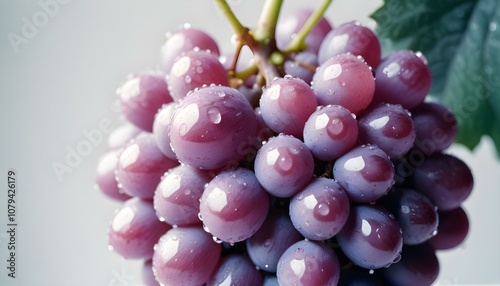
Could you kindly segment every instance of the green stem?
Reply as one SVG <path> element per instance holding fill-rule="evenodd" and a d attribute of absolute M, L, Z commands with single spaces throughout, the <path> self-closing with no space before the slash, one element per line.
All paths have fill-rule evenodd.
<path fill-rule="evenodd" d="M 248 32 L 248 28 L 244 27 L 237 18 L 230 7 L 225 0 L 215 0 L 218 5 L 225 16 L 228 20 L 232 27 L 235 33 L 238 37 L 242 37 L 244 35 Z"/>
<path fill-rule="evenodd" d="M 313 13 L 308 19 L 304 25 L 301 29 L 292 40 L 289 44 L 283 51 L 284 53 L 288 53 L 302 51 L 308 48 L 307 47 L 305 40 L 307 36 L 321 19 L 327 9 L 334 0 L 325 0 Z"/>
<path fill-rule="evenodd" d="M 255 29 L 251 32 L 255 40 L 261 43 L 268 44 L 269 41 L 275 42 L 275 32 L 276 26 L 279 16 L 283 0 L 266 0 L 263 7 L 259 20 Z"/>
<path fill-rule="evenodd" d="M 252 76 L 252 75 L 256 75 L 259 71 L 258 65 L 254 64 L 249 67 L 239 72 L 236 72 L 234 76 L 240 79 L 245 80 Z"/>

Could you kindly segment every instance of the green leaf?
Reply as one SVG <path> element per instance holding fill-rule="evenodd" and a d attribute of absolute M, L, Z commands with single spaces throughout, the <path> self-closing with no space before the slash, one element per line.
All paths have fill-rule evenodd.
<path fill-rule="evenodd" d="M 370 16 L 377 21 L 378 33 L 384 48 L 384 54 L 401 49 L 420 51 L 427 57 L 433 78 L 431 97 L 447 105 L 454 113 L 459 123 L 457 141 L 472 149 L 480 142 L 482 135 L 489 135 L 494 141 L 500 155 L 500 5 L 500 0 L 406 0 L 385 0 L 384 5 Z"/>

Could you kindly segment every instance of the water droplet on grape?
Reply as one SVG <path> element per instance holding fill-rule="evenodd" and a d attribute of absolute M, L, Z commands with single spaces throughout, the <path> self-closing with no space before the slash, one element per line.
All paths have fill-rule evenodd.
<path fill-rule="evenodd" d="M 216 107 L 209 107 L 207 111 L 207 115 L 210 121 L 215 124 L 219 124 L 220 123 L 222 118 L 221 119 L 221 114 L 220 110 Z"/>

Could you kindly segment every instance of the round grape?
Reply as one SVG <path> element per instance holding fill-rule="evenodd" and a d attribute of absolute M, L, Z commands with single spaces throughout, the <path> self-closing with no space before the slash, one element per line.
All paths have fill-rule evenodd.
<path fill-rule="evenodd" d="M 130 75 L 127 80 L 117 91 L 120 98 L 122 114 L 132 123 L 143 130 L 150 132 L 151 133 L 155 114 L 162 105 L 173 101 L 172 97 L 171 97 L 163 74 L 150 72 L 136 75 Z"/>
<path fill-rule="evenodd" d="M 372 74 L 371 68 L 359 58 L 351 54 L 340 54 L 329 59 L 320 65 L 314 74 L 312 86 L 318 101 L 319 105 L 341 105 L 357 115 L 367 108 L 372 100 L 375 88 L 375 80 Z"/>
<path fill-rule="evenodd" d="M 236 90 L 228 87 L 218 86 L 211 86 L 198 89 L 184 98 L 175 110 L 170 129 L 171 146 L 179 161 L 194 167 L 204 169 L 219 169 L 225 167 L 231 167 L 238 164 L 248 152 L 256 139 L 257 120 L 253 109 L 244 96 Z"/>
<path fill-rule="evenodd" d="M 208 51 L 218 58 L 220 54 L 219 48 L 215 40 L 208 34 L 202 30 L 193 28 L 186 24 L 183 28 L 171 33 L 167 33 L 167 38 L 161 49 L 161 54 L 162 68 L 166 73 L 170 72 L 173 64 L 177 58 L 179 56 L 185 52 L 196 49 Z"/>
<path fill-rule="evenodd" d="M 339 279 L 340 271 L 339 261 L 334 251 L 323 242 L 302 240 L 294 244 L 287 249 L 280 258 L 278 263 L 277 276 L 280 285 L 319 285 L 332 286 L 337 285 Z"/>
<path fill-rule="evenodd" d="M 262 225 L 267 215 L 270 205 L 268 195 L 258 182 L 253 172 L 247 169 L 242 168 L 238 168 L 234 170 L 223 171 L 208 183 L 204 191 L 200 201 L 200 215 L 206 230 L 218 239 L 226 242 L 233 243 L 245 240 L 254 234 Z"/>
<path fill-rule="evenodd" d="M 412 119 L 408 111 L 404 109 L 399 105 L 387 104 L 383 104 L 371 109 L 365 113 L 358 119 L 359 127 L 359 136 L 358 141 L 362 144 L 372 144 L 377 146 L 387 153 L 392 160 L 398 159 L 408 152 L 412 147 L 416 137 L 415 130 Z"/>
<path fill-rule="evenodd" d="M 430 89 L 431 83 L 431 77 L 430 70 L 422 58 L 412 51 L 401 50 L 393 53 L 384 58 L 379 64 L 375 70 L 376 85 L 373 100 L 373 104 L 382 103 L 400 104 L 407 109 L 411 109 L 423 102 Z"/>
<path fill-rule="evenodd" d="M 340 247 L 345 254 L 354 264 L 367 269 L 376 269 L 386 267 L 399 260 L 402 249 L 403 241 L 400 227 L 394 216 L 381 206 L 377 205 L 358 205 L 351 208 L 349 217 L 344 227 L 336 237 Z"/>
<path fill-rule="evenodd" d="M 205 85 L 221 85 L 228 86 L 229 84 L 225 69 L 216 56 L 206 51 L 198 51 L 192 50 L 181 55 L 174 63 L 171 70 L 166 79 L 171 96 L 177 101 L 185 97 L 190 92 Z"/>
<path fill-rule="evenodd" d="M 115 174 L 120 187 L 123 192 L 131 196 L 135 196 L 149 199 L 153 198 L 155 190 L 163 174 L 170 169 L 178 165 L 178 162 L 164 156 L 157 146 L 152 134 L 148 134 L 137 138 L 128 145 L 120 154 Z"/>
<path fill-rule="evenodd" d="M 200 201 L 199 201 L 204 190 L 204 186 L 212 179 L 211 175 L 205 171 L 193 168 L 187 165 L 180 165 L 169 170 L 163 177 L 156 189 L 154 197 L 154 206 L 156 213 L 160 220 L 164 221 L 169 224 L 182 226 L 184 225 L 201 224 L 198 217 Z"/>
<path fill-rule="evenodd" d="M 214 242 L 211 236 L 200 227 L 178 227 L 170 230 L 161 237 L 155 247 L 153 258 L 153 270 L 156 280 L 162 285 L 168 286 L 183 285 L 202 285 L 207 282 L 217 266 L 221 256 L 221 245 Z"/>
<path fill-rule="evenodd" d="M 281 134 L 272 138 L 258 150 L 254 163 L 255 175 L 261 185 L 271 194 L 277 197 L 290 197 L 308 183 L 312 179 L 314 168 L 314 160 L 312 154 L 304 143 L 298 139 L 287 135 Z"/>
<path fill-rule="evenodd" d="M 109 243 L 111 249 L 127 259 L 150 259 L 153 255 L 153 247 L 160 237 L 172 227 L 169 225 L 159 221 L 156 217 L 152 202 L 138 198 L 131 198 L 124 203 L 113 219 L 109 227 Z"/>
<path fill-rule="evenodd" d="M 353 149 L 336 160 L 333 167 L 333 176 L 346 191 L 350 199 L 357 202 L 366 203 L 373 202 L 385 195 L 394 184 L 394 166 L 387 154 L 377 147 L 373 145 L 363 145 Z"/>
<path fill-rule="evenodd" d="M 350 53 L 357 56 L 361 56 L 370 67 L 376 68 L 380 61 L 381 57 L 381 48 L 379 40 L 376 34 L 369 28 L 356 21 L 355 21 L 342 24 L 329 32 L 322 41 L 318 54 L 318 60 L 321 65 L 330 58 L 337 55 L 345 53 Z"/>
<path fill-rule="evenodd" d="M 283 78 L 277 78 L 269 85 L 265 88 L 260 99 L 260 109 L 264 120 L 267 126 L 277 133 L 283 133 L 294 136 L 298 138 L 302 138 L 304 125 L 308 118 L 314 111 L 318 104 L 317 100 L 311 87 L 301 79 L 287 76 Z"/>
<path fill-rule="evenodd" d="M 315 178 L 292 198 L 290 202 L 290 216 L 294 226 L 304 237 L 313 240 L 324 240 L 329 239 L 336 235 L 342 228 L 346 222 L 349 215 L 349 200 L 347 195 L 343 188 L 334 180 L 326 178 Z"/>
<path fill-rule="evenodd" d="M 334 160 L 344 154 L 356 145 L 358 137 L 358 125 L 354 114 L 343 107 L 338 105 L 328 105 L 323 107 L 319 107 L 309 118 L 306 122 L 303 132 L 304 142 L 311 151 L 315 157 L 321 160 L 326 161 Z"/>

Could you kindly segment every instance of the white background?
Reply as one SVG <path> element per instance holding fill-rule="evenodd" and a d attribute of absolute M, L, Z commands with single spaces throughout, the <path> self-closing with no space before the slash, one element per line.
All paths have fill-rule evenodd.
<path fill-rule="evenodd" d="M 122 120 L 112 104 L 116 98 L 115 91 L 128 73 L 157 68 L 160 48 L 167 30 L 174 30 L 186 21 L 194 27 L 202 28 L 215 36 L 223 51 L 229 47 L 230 29 L 212 1 L 145 0 L 141 1 L 110 0 L 98 1 L 70 0 L 58 6 L 58 10 L 22 44 L 16 49 L 8 39 L 9 32 L 21 36 L 25 18 L 32 22 L 43 10 L 37 0 L 1 0 L 0 5 L 0 217 L 0 285 L 140 285 L 139 263 L 124 260 L 107 250 L 107 226 L 118 204 L 107 199 L 93 188 L 95 165 L 105 149 L 105 140 L 93 146 L 92 151 L 59 180 L 51 167 L 54 162 L 65 163 L 68 148 L 74 149 L 86 139 L 82 132 L 99 128 L 100 120 L 109 120 L 117 127 Z M 468 284 L 500 284 L 500 247 L 498 242 L 500 237 L 500 189 L 500 165 L 489 140 L 483 140 L 473 154 L 457 145 L 450 150 L 471 165 L 476 181 L 475 191 L 465 204 L 471 223 L 470 235 L 462 246 L 452 251 L 440 252 L 441 271 L 437 285 Z M 17 169 L 18 191 L 17 195 L 18 245 L 16 279 L 7 278 L 6 261 L 6 173 L 9 168 Z M 334 25 L 353 19 L 372 25 L 366 16 L 382 2 L 365 0 L 336 0 L 326 14 Z M 262 1 L 229 0 L 244 24 L 250 26 L 256 22 Z M 299 7 L 317 7 L 319 0 L 302 1 L 284 1 L 284 13 Z"/>

